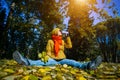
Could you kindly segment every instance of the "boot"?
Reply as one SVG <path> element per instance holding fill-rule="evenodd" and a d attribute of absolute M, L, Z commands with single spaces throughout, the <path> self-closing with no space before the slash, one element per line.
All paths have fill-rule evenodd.
<path fill-rule="evenodd" d="M 13 54 L 13 59 L 20 64 L 25 65 L 29 65 L 28 60 L 22 56 L 19 52 L 19 51 L 16 50 Z"/>
<path fill-rule="evenodd" d="M 98 56 L 95 60 L 88 63 L 88 66 L 87 64 L 88 69 L 95 70 L 102 62 L 102 57 L 100 56 Z"/>

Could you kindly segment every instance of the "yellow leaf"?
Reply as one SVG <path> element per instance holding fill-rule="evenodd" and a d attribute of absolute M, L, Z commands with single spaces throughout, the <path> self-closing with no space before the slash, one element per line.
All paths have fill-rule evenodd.
<path fill-rule="evenodd" d="M 49 75 L 47 76 L 45 76 L 41 79 L 44 80 L 52 80 L 51 76 Z"/>
<path fill-rule="evenodd" d="M 56 76 L 56 80 L 63 80 L 63 78 L 62 74 L 58 73 Z"/>
<path fill-rule="evenodd" d="M 47 71 L 44 69 L 39 69 L 38 72 L 46 73 L 45 72 Z"/>
<path fill-rule="evenodd" d="M 38 55 L 39 58 L 42 58 L 42 54 L 40 52 Z"/>
<path fill-rule="evenodd" d="M 76 80 L 88 80 L 84 78 L 83 75 L 79 74 L 76 74 Z"/>
<path fill-rule="evenodd" d="M 79 77 L 78 80 L 88 80 L 83 77 Z"/>
<path fill-rule="evenodd" d="M 73 73 L 71 74 L 75 74 L 77 73 L 73 70 L 69 72 Z"/>
<path fill-rule="evenodd" d="M 39 74 L 40 72 L 41 76 L 45 76 L 46 74 L 46 70 L 44 69 L 39 69 L 38 72 Z"/>
<path fill-rule="evenodd" d="M 30 75 L 29 79 L 32 80 L 38 80 L 38 77 L 33 75 Z"/>
<path fill-rule="evenodd" d="M 46 67 L 45 70 L 47 72 L 52 70 L 48 67 Z"/>
<path fill-rule="evenodd" d="M 13 73 L 15 72 L 11 69 L 4 69 L 3 71 L 6 72 Z"/>
<path fill-rule="evenodd" d="M 88 80 L 86 79 L 81 75 L 79 76 L 78 77 L 77 75 L 76 80 Z"/>
<path fill-rule="evenodd" d="M 25 76 L 21 79 L 24 80 L 29 80 L 30 75 L 29 77 L 28 75 L 26 76 Z"/>

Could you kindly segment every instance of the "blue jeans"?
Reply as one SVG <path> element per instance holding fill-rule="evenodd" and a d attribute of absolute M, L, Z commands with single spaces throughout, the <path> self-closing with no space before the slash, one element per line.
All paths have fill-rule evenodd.
<path fill-rule="evenodd" d="M 32 60 L 28 59 L 28 60 L 30 64 L 30 65 L 41 66 L 50 66 L 54 65 L 61 64 L 61 65 L 66 64 L 70 66 L 76 67 L 82 69 L 86 69 L 89 62 L 85 62 L 85 63 L 80 62 L 70 59 L 65 59 L 58 61 L 55 60 L 51 58 L 49 58 L 48 62 L 45 63 L 40 60 Z"/>

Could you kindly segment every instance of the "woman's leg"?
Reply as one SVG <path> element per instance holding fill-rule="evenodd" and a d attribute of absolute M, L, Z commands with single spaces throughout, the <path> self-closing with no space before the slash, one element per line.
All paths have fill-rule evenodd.
<path fill-rule="evenodd" d="M 43 66 L 44 64 L 45 63 L 40 60 L 34 60 L 28 59 L 30 67 L 31 66 Z"/>
<path fill-rule="evenodd" d="M 70 59 L 64 59 L 58 62 L 63 65 L 64 64 L 65 64 L 75 67 L 82 69 L 87 69 L 88 62 L 84 63 L 80 62 Z"/>
<path fill-rule="evenodd" d="M 43 61 L 39 60 L 32 60 L 28 59 L 28 60 L 30 64 L 30 65 L 41 66 L 50 66 L 58 64 L 59 63 L 55 60 L 51 58 L 50 59 L 49 57 L 48 62 L 44 63 Z"/>
<path fill-rule="evenodd" d="M 46 66 L 51 66 L 59 64 L 59 62 L 51 58 L 49 58 L 48 62 L 45 63 Z"/>
<path fill-rule="evenodd" d="M 65 64 L 76 67 L 82 69 L 95 69 L 100 65 L 102 61 L 102 57 L 100 56 L 98 56 L 94 61 L 84 62 L 79 62 L 74 60 L 68 59 L 64 59 L 58 62 L 63 65 L 64 64 Z"/>
<path fill-rule="evenodd" d="M 55 60 L 51 58 L 49 58 L 48 62 L 44 63 L 43 61 L 39 60 L 33 60 L 25 58 L 17 51 L 16 50 L 13 54 L 13 59 L 17 61 L 19 64 L 28 65 L 42 66 L 49 66 L 58 64 L 59 63 Z"/>

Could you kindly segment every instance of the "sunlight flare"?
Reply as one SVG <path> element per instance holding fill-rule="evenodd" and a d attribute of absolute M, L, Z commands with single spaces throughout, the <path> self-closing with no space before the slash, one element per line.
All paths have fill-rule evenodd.
<path fill-rule="evenodd" d="M 85 4 L 86 2 L 86 0 L 76 0 L 76 3 L 79 4 Z"/>

